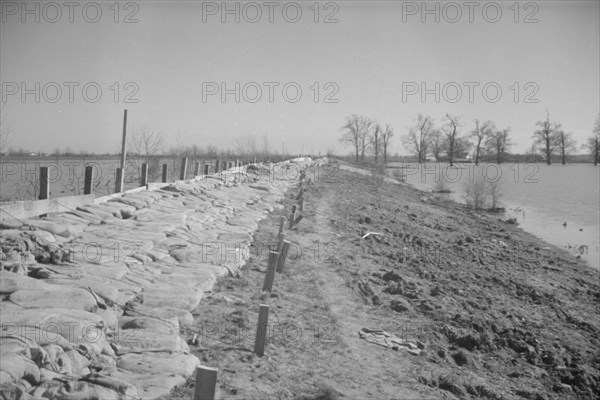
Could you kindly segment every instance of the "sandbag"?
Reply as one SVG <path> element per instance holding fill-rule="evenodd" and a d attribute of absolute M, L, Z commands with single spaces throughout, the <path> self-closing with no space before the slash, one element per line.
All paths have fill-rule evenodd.
<path fill-rule="evenodd" d="M 123 196 L 125 197 L 114 198 L 116 199 L 112 199 L 108 202 L 117 202 L 121 203 L 135 207 L 136 210 L 142 209 L 148 206 L 148 204 L 144 199 L 140 199 L 127 196 L 127 197 Z"/>
<path fill-rule="evenodd" d="M 173 317 L 165 319 L 161 319 L 149 317 L 136 317 L 122 316 L 119 320 L 119 329 L 151 329 L 168 334 L 179 334 L 179 322 L 177 318 Z"/>
<path fill-rule="evenodd" d="M 97 311 L 97 303 L 95 299 L 88 290 L 66 286 L 59 287 L 47 287 L 41 290 L 34 290 L 20 289 L 15 291 L 10 295 L 9 299 L 16 304 L 26 308 L 74 308 L 92 312 Z"/>
<path fill-rule="evenodd" d="M 51 400 L 88 400 L 92 399 L 103 400 L 119 400 L 121 396 L 116 392 L 106 387 L 87 382 L 79 381 L 63 381 L 52 380 L 46 381 L 37 386 L 30 394 L 36 398 L 43 398 Z"/>
<path fill-rule="evenodd" d="M 143 304 L 136 303 L 132 308 L 129 308 L 124 311 L 124 315 L 131 316 L 147 316 L 164 319 L 168 319 L 172 317 L 177 317 L 180 327 L 188 327 L 192 325 L 194 321 L 191 312 L 186 310 L 169 307 L 149 307 Z"/>
<path fill-rule="evenodd" d="M 10 383 L 6 383 L 2 384 L 2 382 L 6 382 L 8 374 L 3 371 L 0 371 L 0 385 L 1 383 L 0 392 L 0 400 L 37 400 L 24 390 L 22 386 L 18 384 Z"/>
<path fill-rule="evenodd" d="M 27 219 L 27 225 L 33 226 L 39 229 L 47 231 L 54 235 L 58 235 L 63 237 L 76 236 L 81 231 L 77 227 L 73 227 L 66 225 L 60 224 L 50 221 L 39 219 Z"/>
<path fill-rule="evenodd" d="M 73 348 L 72 344 L 62 336 L 58 334 L 51 334 L 36 327 L 28 326 L 23 326 L 17 327 L 11 326 L 9 330 L 6 326 L 2 326 L 0 332 L 0 340 L 7 340 L 4 338 L 19 338 L 33 342 L 37 345 L 42 346 L 49 344 L 56 344 L 67 350 Z"/>
<path fill-rule="evenodd" d="M 91 383 L 95 385 L 102 386 L 118 393 L 128 399 L 134 399 L 138 398 L 138 394 L 137 390 L 134 386 L 127 382 L 116 378 L 96 373 L 90 373 L 80 379 L 82 381 Z"/>
<path fill-rule="evenodd" d="M 114 263 L 114 257 L 109 260 L 107 256 L 103 256 L 102 263 L 89 263 L 90 259 L 80 264 L 80 266 L 85 273 L 94 276 L 113 279 L 116 280 L 121 280 L 128 271 L 128 269 L 126 265 L 122 263 Z"/>
<path fill-rule="evenodd" d="M 62 278 L 58 275 L 54 275 L 51 278 L 46 280 L 49 284 L 63 285 L 67 285 L 84 289 L 90 288 L 95 294 L 110 302 L 117 303 L 119 297 L 119 293 L 118 289 L 96 278 L 88 276 L 77 279 Z"/>
<path fill-rule="evenodd" d="M 174 287 L 183 287 L 194 288 L 202 290 L 203 292 L 212 291 L 217 279 L 213 272 L 200 269 L 182 268 L 177 268 L 174 272 L 162 274 L 157 277 L 157 283 L 167 285 Z"/>
<path fill-rule="evenodd" d="M 88 206 L 83 206 L 77 207 L 77 211 L 78 210 L 92 214 L 103 219 L 113 219 L 117 217 L 110 210 L 94 205 L 86 205 Z M 118 213 L 120 218 L 120 213 L 116 212 Z"/>
<path fill-rule="evenodd" d="M 0 370 L 6 373 L 2 375 L 2 379 L 11 379 L 7 382 L 0 382 L 0 383 L 18 383 L 21 379 L 25 379 L 36 384 L 40 379 L 40 371 L 37 365 L 29 359 L 19 354 L 9 353 L 3 353 L 0 362 Z"/>
<path fill-rule="evenodd" d="M 121 218 L 126 219 L 131 217 L 135 214 L 136 208 L 132 206 L 125 204 L 121 202 L 111 201 L 106 202 L 98 204 L 104 208 L 116 210 L 119 213 Z"/>
<path fill-rule="evenodd" d="M 106 340 L 102 319 L 98 316 L 100 323 L 89 320 L 73 318 L 69 316 L 54 313 L 52 309 L 32 309 L 16 314 L 3 315 L 2 332 L 6 335 L 23 337 L 44 345 L 55 344 L 62 346 L 62 338 L 66 339 L 69 343 L 85 349 L 93 354 L 113 354 L 112 350 Z"/>
<path fill-rule="evenodd" d="M 0 270 L 0 294 L 4 295 L 9 294 L 21 289 L 30 290 L 43 290 L 48 289 L 49 286 L 46 282 L 29 277 L 25 275 L 18 274 L 2 270 Z"/>
<path fill-rule="evenodd" d="M 144 304 L 150 307 L 170 307 L 192 311 L 197 307 L 204 296 L 204 292 L 202 290 L 195 288 L 170 287 L 167 285 L 161 285 L 159 288 L 151 287 L 145 289 L 143 293 Z"/>
<path fill-rule="evenodd" d="M 154 352 L 160 351 L 173 352 L 189 352 L 189 348 L 185 342 L 180 338 L 178 334 L 167 334 L 158 330 L 150 329 L 120 329 L 118 336 L 111 344 L 116 354 L 121 355 L 128 353 L 143 352 L 153 351 Z"/>

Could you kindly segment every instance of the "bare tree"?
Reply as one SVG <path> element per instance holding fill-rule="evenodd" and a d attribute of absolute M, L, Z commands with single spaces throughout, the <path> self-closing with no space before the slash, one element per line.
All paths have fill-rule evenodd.
<path fill-rule="evenodd" d="M 547 165 L 551 165 L 551 157 L 557 146 L 557 132 L 561 129 L 561 125 L 555 122 L 550 121 L 549 111 L 546 110 L 547 115 L 545 120 L 536 122 L 536 124 L 539 128 L 534 131 L 533 137 L 535 140 L 534 142 L 538 148 L 546 158 Z"/>
<path fill-rule="evenodd" d="M 151 155 L 155 155 L 161 151 L 162 147 L 162 137 L 160 132 L 147 127 L 142 127 L 132 135 L 129 138 L 129 147 L 138 157 L 138 159 L 143 158 L 147 164 Z"/>
<path fill-rule="evenodd" d="M 439 129 L 432 129 L 430 136 L 429 147 L 434 158 L 438 161 L 443 150 L 445 146 L 445 140 L 443 132 Z"/>
<path fill-rule="evenodd" d="M 566 157 L 576 149 L 576 141 L 572 138 L 573 134 L 571 132 L 565 133 L 562 129 L 558 129 L 556 133 L 556 137 L 558 149 L 561 155 L 561 159 L 562 165 L 566 165 Z"/>
<path fill-rule="evenodd" d="M 8 119 L 8 113 L 3 109 L 0 119 L 0 153 L 4 153 L 7 149 L 9 145 L 12 141 L 12 126 Z"/>
<path fill-rule="evenodd" d="M 600 113 L 595 123 L 592 137 L 589 137 L 584 145 L 588 150 L 594 159 L 594 166 L 598 166 L 600 147 Z"/>
<path fill-rule="evenodd" d="M 491 134 L 486 141 L 486 146 L 490 154 L 495 154 L 497 163 L 500 164 L 503 162 L 504 156 L 507 152 L 509 148 L 513 145 L 512 141 L 509 136 L 510 127 L 502 130 L 494 130 Z"/>
<path fill-rule="evenodd" d="M 341 127 L 343 132 L 339 142 L 345 143 L 354 147 L 356 163 L 358 163 L 360 157 L 361 161 L 364 161 L 365 150 L 368 143 L 367 139 L 370 131 L 373 125 L 373 121 L 363 116 L 354 114 L 348 117 L 347 117 L 345 125 Z"/>
<path fill-rule="evenodd" d="M 481 174 L 477 174 L 475 178 L 465 183 L 464 192 L 464 196 L 467 206 L 478 210 L 483 209 L 487 201 L 488 196 L 488 192 L 486 189 L 486 182 Z"/>
<path fill-rule="evenodd" d="M 384 164 L 387 163 L 387 151 L 390 144 L 391 139 L 393 136 L 393 130 L 389 124 L 386 124 L 385 130 L 382 132 L 381 137 L 381 141 L 383 156 L 383 160 Z"/>
<path fill-rule="evenodd" d="M 490 136 L 495 129 L 493 122 L 489 121 L 489 120 L 482 123 L 477 119 L 475 121 L 475 129 L 471 132 L 471 136 L 476 138 L 476 151 L 475 164 L 478 165 L 481 151 L 482 147 L 482 143 L 485 144 L 486 139 Z"/>
<path fill-rule="evenodd" d="M 441 130 L 444 134 L 446 138 L 445 145 L 447 152 L 450 166 L 453 166 L 453 162 L 455 153 L 455 145 L 457 137 L 458 129 L 461 125 L 460 118 L 462 117 L 446 114 L 443 126 L 442 125 Z"/>
<path fill-rule="evenodd" d="M 598 165 L 600 149 L 600 113 L 595 122 L 593 131 L 593 135 L 587 139 L 585 143 L 581 146 L 583 150 L 584 149 L 588 150 L 590 154 L 594 160 L 594 166 Z"/>
<path fill-rule="evenodd" d="M 379 124 L 375 124 L 375 128 L 372 131 L 368 140 L 369 145 L 373 151 L 375 158 L 375 164 L 377 164 L 381 147 L 381 128 Z"/>
<path fill-rule="evenodd" d="M 504 192 L 504 188 L 502 178 L 497 180 L 493 180 L 487 181 L 487 187 L 489 198 L 490 196 L 492 210 L 496 210 L 499 204 L 499 202 L 503 196 Z"/>
<path fill-rule="evenodd" d="M 414 126 L 410 128 L 408 133 L 402 139 L 403 145 L 418 156 L 418 163 L 421 163 L 426 160 L 427 149 L 428 149 L 431 132 L 433 129 L 433 118 L 419 114 Z"/>

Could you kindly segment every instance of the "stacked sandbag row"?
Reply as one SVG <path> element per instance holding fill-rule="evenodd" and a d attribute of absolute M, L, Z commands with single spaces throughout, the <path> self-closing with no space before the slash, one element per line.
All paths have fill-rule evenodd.
<path fill-rule="evenodd" d="M 249 247 L 258 221 L 276 208 L 288 187 L 295 183 L 284 174 L 272 174 L 272 168 L 258 165 L 251 172 L 226 171 L 219 176 L 169 185 L 158 190 L 132 192 L 102 203 L 81 207 L 72 211 L 24 221 L 21 227 L 0 230 L 1 257 L 0 286 L 0 398 L 23 398 L 73 399 L 154 398 L 163 396 L 190 377 L 199 362 L 179 335 L 181 329 L 193 323 L 192 312 L 219 277 L 236 273 L 245 263 L 248 256 L 238 245 Z M 305 168 L 311 165 L 311 160 L 276 164 L 275 169 L 288 170 L 292 166 Z"/>

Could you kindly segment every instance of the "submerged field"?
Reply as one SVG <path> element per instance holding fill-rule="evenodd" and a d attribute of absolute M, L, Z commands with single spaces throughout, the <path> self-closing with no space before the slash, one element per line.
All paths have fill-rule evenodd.
<path fill-rule="evenodd" d="M 3 157 L 0 163 L 0 201 L 33 200 L 37 199 L 39 188 L 39 168 L 43 166 L 49 167 L 50 193 L 52 198 L 77 195 L 83 194 L 85 167 L 92 166 L 94 171 L 93 191 L 96 196 L 104 196 L 114 193 L 116 172 L 121 160 L 117 157 L 102 157 L 98 156 L 82 157 Z M 151 157 L 149 163 L 148 178 L 149 182 L 161 182 L 163 164 L 168 164 L 168 183 L 179 179 L 181 164 L 181 159 L 173 157 Z M 126 161 L 124 180 L 125 189 L 131 189 L 139 186 L 141 165 L 146 159 L 136 156 L 129 156 Z M 210 158 L 198 159 L 188 158 L 186 179 L 193 177 L 196 162 L 204 161 L 214 163 L 216 159 Z"/>

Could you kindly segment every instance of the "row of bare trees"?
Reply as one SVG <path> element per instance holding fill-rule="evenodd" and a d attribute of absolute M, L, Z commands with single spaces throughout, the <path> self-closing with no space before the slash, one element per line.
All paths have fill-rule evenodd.
<path fill-rule="evenodd" d="M 485 121 L 475 120 L 475 129 L 465 134 L 461 134 L 460 130 L 464 125 L 461 116 L 453 115 L 448 113 L 442 118 L 440 126 L 436 128 L 434 119 L 429 116 L 419 114 L 407 134 L 402 137 L 402 144 L 416 156 L 419 163 L 426 161 L 429 153 L 437 161 L 445 154 L 451 166 L 456 159 L 466 158 L 474 146 L 475 163 L 478 164 L 483 153 L 487 155 L 494 155 L 498 163 L 502 163 L 504 156 L 513 144 L 509 136 L 510 128 L 498 129 L 492 121 Z"/>
<path fill-rule="evenodd" d="M 249 158 L 255 157 L 268 159 L 272 154 L 267 135 L 263 135 L 260 149 L 257 145 L 257 138 L 253 135 L 245 135 L 238 137 L 235 141 L 235 145 L 233 150 L 220 150 L 215 146 L 210 145 L 203 147 L 195 144 L 189 145 L 184 145 L 183 141 L 180 137 L 169 149 L 165 149 L 163 138 L 161 132 L 155 129 L 143 127 L 134 131 L 128 138 L 128 152 L 137 157 L 138 161 L 149 162 L 150 157 L 159 155 L 174 156 L 178 158 L 185 156 L 189 156 L 194 158 L 226 156 L 230 157 Z"/>
<path fill-rule="evenodd" d="M 390 124 L 386 124 L 384 128 L 375 120 L 360 115 L 354 114 L 346 118 L 346 122 L 342 127 L 342 135 L 339 140 L 346 145 L 353 147 L 355 154 L 355 162 L 364 162 L 365 155 L 368 151 L 373 154 L 377 165 L 380 161 L 381 154 L 383 163 L 387 163 L 388 151 L 394 132 Z"/>
<path fill-rule="evenodd" d="M 536 123 L 537 128 L 534 132 L 533 136 L 534 140 L 534 146 L 544 157 L 549 166 L 553 155 L 558 154 L 563 165 L 565 165 L 567 156 L 577 150 L 576 142 L 573 138 L 572 132 L 565 132 L 560 123 L 550 120 L 550 113 L 547 111 L 545 120 L 541 120 Z M 599 157 L 600 117 L 599 113 L 592 134 L 581 147 L 587 150 L 594 160 L 594 166 L 598 165 Z"/>
<path fill-rule="evenodd" d="M 498 129 L 492 121 L 475 119 L 473 129 L 465 134 L 460 134 L 460 128 L 464 126 L 461 116 L 447 114 L 442 118 L 440 126 L 436 127 L 434 119 L 420 113 L 406 134 L 402 138 L 403 145 L 416 156 L 419 163 L 427 161 L 427 155 L 431 154 L 433 159 L 439 160 L 442 155 L 446 156 L 451 166 L 456 159 L 462 159 L 472 152 L 475 165 L 480 162 L 482 155 L 494 157 L 498 164 L 502 163 L 509 150 L 513 145 L 510 135 L 511 128 Z M 545 119 L 536 123 L 537 129 L 533 132 L 534 147 L 544 158 L 549 165 L 553 155 L 560 155 L 562 165 L 566 164 L 567 156 L 573 153 L 577 148 L 572 132 L 565 132 L 560 124 L 556 122 L 551 122 L 548 111 Z M 593 136 L 589 137 L 583 146 L 594 159 L 594 165 L 598 164 L 600 129 L 600 114 L 594 126 Z"/>

